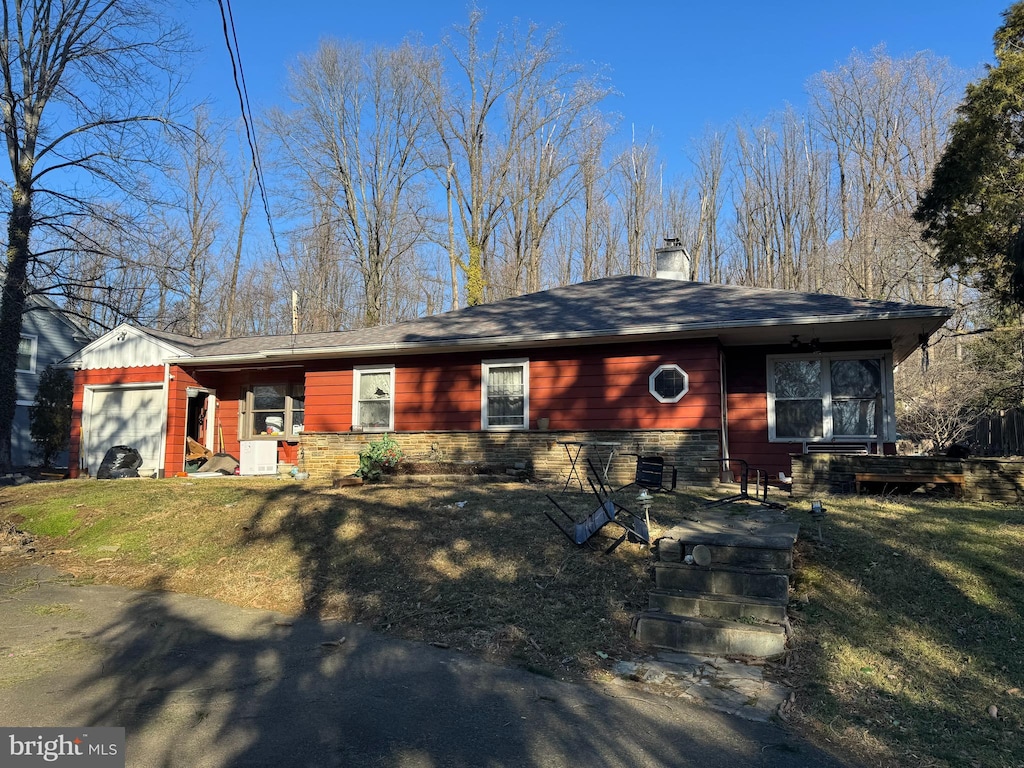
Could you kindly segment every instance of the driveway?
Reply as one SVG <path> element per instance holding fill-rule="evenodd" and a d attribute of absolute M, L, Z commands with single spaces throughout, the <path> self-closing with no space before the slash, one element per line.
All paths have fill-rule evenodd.
<path fill-rule="evenodd" d="M 451 768 L 486 766 L 580 766 L 744 768 L 750 766 L 834 768 L 843 765 L 775 725 L 738 719 L 677 699 L 649 696 L 625 684 L 570 684 L 477 660 L 456 652 L 389 638 L 352 625 L 245 609 L 189 595 L 135 591 L 109 586 L 81 586 L 43 566 L 29 566 L 0 576 L 0 726 L 125 726 L 128 766 L 394 766 L 404 768 Z"/>

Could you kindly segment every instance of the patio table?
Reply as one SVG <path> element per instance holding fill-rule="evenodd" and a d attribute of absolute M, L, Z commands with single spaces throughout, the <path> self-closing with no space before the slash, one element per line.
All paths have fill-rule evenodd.
<path fill-rule="evenodd" d="M 555 441 L 564 447 L 570 462 L 570 469 L 562 492 L 565 493 L 574 478 L 578 482 L 581 491 L 585 490 L 583 486 L 582 478 L 579 473 L 578 466 L 580 455 L 584 448 L 589 448 L 596 460 L 597 471 L 603 473 L 599 479 L 607 486 L 611 485 L 608 479 L 610 466 L 621 443 L 613 441 Z M 606 457 L 601 460 L 605 453 Z"/>

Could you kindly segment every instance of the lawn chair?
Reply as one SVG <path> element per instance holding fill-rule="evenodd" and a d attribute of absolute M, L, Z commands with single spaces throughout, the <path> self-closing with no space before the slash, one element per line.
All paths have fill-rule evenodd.
<path fill-rule="evenodd" d="M 636 466 L 634 480 L 619 490 L 635 485 L 640 488 L 655 491 L 669 492 L 675 489 L 677 481 L 677 470 L 675 466 L 667 464 L 662 456 L 646 456 L 630 453 L 624 453 L 624 455 L 636 456 Z"/>
<path fill-rule="evenodd" d="M 628 539 L 632 542 L 650 544 L 649 519 L 645 516 L 641 517 L 611 499 L 609 491 L 589 457 L 587 462 L 593 475 L 599 479 L 597 487 L 588 473 L 587 479 L 598 502 L 598 507 L 584 519 L 577 521 L 550 495 L 546 496 L 568 521 L 568 525 L 562 523 L 545 510 L 545 514 L 568 539 L 578 546 L 582 546 L 599 530 L 609 523 L 614 523 L 626 531 L 605 550 L 606 555 L 613 552 L 619 545 Z"/>
<path fill-rule="evenodd" d="M 739 492 L 725 498 L 706 502 L 704 506 L 708 508 L 740 501 L 753 500 L 764 506 L 775 509 L 783 510 L 787 508 L 786 504 L 768 501 L 768 492 L 767 473 L 759 469 L 755 469 L 754 490 L 754 496 L 749 495 L 749 477 L 750 469 L 747 461 L 743 459 L 719 458 L 715 459 L 706 458 L 701 461 L 719 463 L 723 469 L 729 469 L 731 462 L 737 462 L 740 466 L 740 485 Z"/>

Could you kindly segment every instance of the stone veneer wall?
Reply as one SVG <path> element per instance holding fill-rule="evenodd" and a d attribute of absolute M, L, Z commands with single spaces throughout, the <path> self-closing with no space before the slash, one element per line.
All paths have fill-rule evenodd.
<path fill-rule="evenodd" d="M 538 480 L 563 481 L 567 478 L 570 466 L 566 450 L 558 441 L 603 441 L 619 443 L 617 454 L 628 452 L 663 456 L 667 464 L 673 464 L 677 467 L 679 485 L 713 485 L 718 479 L 717 465 L 701 459 L 719 457 L 719 433 L 712 430 L 611 430 L 579 432 L 558 431 L 458 432 L 391 432 L 408 458 L 419 461 L 440 455 L 447 461 L 474 463 L 511 468 L 521 467 Z M 358 468 L 358 454 L 366 445 L 381 437 L 378 433 L 345 432 L 341 433 L 305 433 L 301 436 L 299 465 L 315 480 L 329 481 L 354 473 Z M 634 479 L 635 457 L 617 455 L 611 466 L 611 481 L 617 485 L 624 485 Z M 580 455 L 581 475 L 589 449 L 585 447 Z"/>
<path fill-rule="evenodd" d="M 855 472 L 877 472 L 914 474 L 927 473 L 962 473 L 964 477 L 964 498 L 969 500 L 1015 502 L 1024 501 L 1024 462 L 985 458 L 973 459 L 957 459 L 944 457 L 908 456 L 843 455 L 822 453 L 816 454 L 793 455 L 793 496 L 805 496 L 815 493 L 851 493 L 855 491 Z"/>

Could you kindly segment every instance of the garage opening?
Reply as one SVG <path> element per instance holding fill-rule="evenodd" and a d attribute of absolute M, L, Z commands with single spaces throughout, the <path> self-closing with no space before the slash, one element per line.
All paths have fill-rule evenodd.
<path fill-rule="evenodd" d="M 89 400 L 86 411 L 88 422 L 83 453 L 83 470 L 94 477 L 107 450 L 114 446 L 125 445 L 136 449 L 144 461 L 139 471 L 141 477 L 151 476 L 159 470 L 164 417 L 164 397 L 162 385 L 151 385 L 92 389 L 87 391 Z"/>

